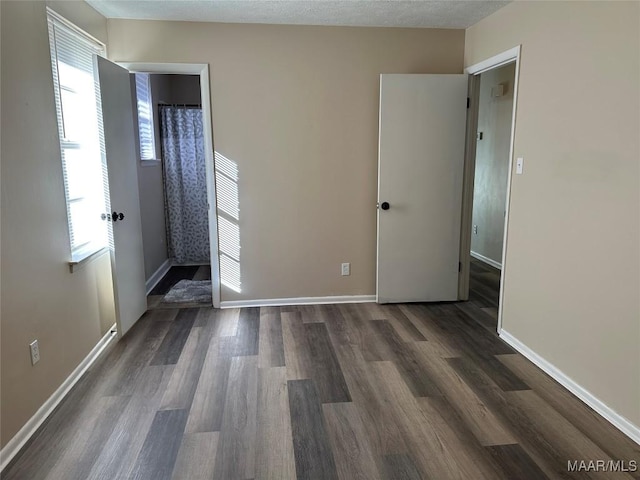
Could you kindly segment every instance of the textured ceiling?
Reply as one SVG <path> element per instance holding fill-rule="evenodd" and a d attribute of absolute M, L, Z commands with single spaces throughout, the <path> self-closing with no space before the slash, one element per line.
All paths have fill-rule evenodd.
<path fill-rule="evenodd" d="M 447 28 L 462 29 L 470 26 L 504 6 L 508 1 L 483 0 L 463 1 L 451 0 L 439 1 L 417 0 L 337 0 L 331 1 L 317 0 L 137 0 L 86 0 L 90 5 L 107 18 L 115 18 L 242 23 L 310 25 L 409 27 Z"/>

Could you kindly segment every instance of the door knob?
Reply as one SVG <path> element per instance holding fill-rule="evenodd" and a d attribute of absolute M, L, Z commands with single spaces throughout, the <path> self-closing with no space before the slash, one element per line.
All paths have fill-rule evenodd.
<path fill-rule="evenodd" d="M 122 213 L 118 213 L 114 211 L 111 215 L 111 219 L 114 223 L 115 222 L 119 220 L 122 221 L 124 218 L 124 214 Z M 107 219 L 109 217 L 108 213 L 107 215 Z"/>
<path fill-rule="evenodd" d="M 388 210 L 390 208 L 390 204 L 387 202 L 382 202 L 380 206 L 381 209 L 384 210 Z"/>

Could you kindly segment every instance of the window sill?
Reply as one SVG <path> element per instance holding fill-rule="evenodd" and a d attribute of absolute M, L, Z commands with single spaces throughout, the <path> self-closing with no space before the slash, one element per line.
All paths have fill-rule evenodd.
<path fill-rule="evenodd" d="M 161 160 L 159 159 L 152 159 L 150 160 L 141 160 L 140 163 L 141 167 L 150 167 L 157 166 L 161 165 Z"/>
<path fill-rule="evenodd" d="M 97 248 L 87 247 L 87 248 L 72 254 L 72 259 L 68 262 L 71 274 L 78 270 L 82 268 L 93 260 L 101 256 L 109 251 L 109 248 L 105 246 Z"/>

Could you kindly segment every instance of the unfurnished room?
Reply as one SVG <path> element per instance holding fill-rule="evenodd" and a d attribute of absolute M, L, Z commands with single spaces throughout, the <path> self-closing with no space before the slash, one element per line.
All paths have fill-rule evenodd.
<path fill-rule="evenodd" d="M 0 0 L 0 478 L 9 480 L 134 479 L 164 480 L 407 479 L 443 480 L 640 479 L 640 1 L 276 0 Z"/>

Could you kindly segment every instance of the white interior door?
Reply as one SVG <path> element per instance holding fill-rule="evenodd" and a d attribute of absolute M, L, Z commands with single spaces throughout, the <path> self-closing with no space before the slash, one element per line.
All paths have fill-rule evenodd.
<path fill-rule="evenodd" d="M 119 335 L 124 335 L 146 311 L 146 299 L 143 250 L 138 189 L 133 115 L 129 75 L 127 70 L 101 57 L 97 57 L 97 62 L 100 85 L 102 112 L 112 220 L 112 240 L 111 244 L 112 270 L 116 308 L 116 314 Z"/>
<path fill-rule="evenodd" d="M 381 75 L 378 190 L 377 302 L 381 303 L 400 302 L 451 301 L 458 299 L 459 254 L 466 117 L 467 75 Z"/>

